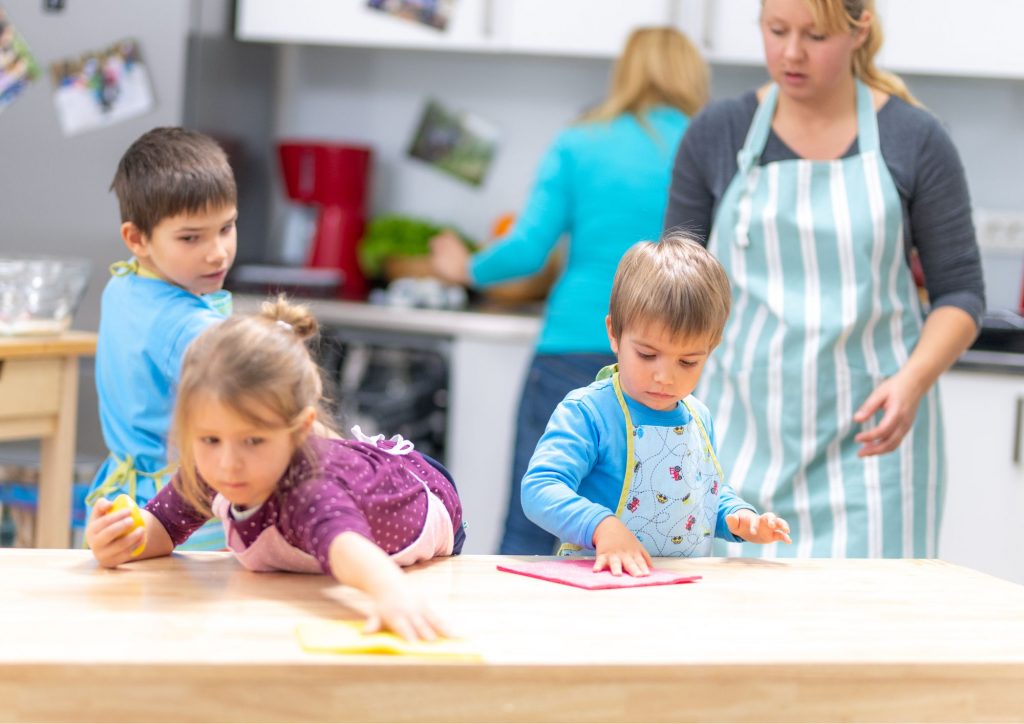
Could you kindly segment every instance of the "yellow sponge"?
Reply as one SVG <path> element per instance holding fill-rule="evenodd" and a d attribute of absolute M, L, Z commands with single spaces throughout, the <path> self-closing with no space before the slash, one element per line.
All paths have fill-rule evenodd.
<path fill-rule="evenodd" d="M 380 654 L 473 661 L 481 661 L 481 655 L 463 640 L 446 638 L 431 641 L 409 641 L 391 632 L 363 633 L 364 622 L 351 620 L 306 622 L 297 626 L 296 635 L 303 649 L 310 652 L 350 654 Z"/>
<path fill-rule="evenodd" d="M 144 528 L 145 522 L 140 510 L 135 501 L 131 497 L 126 494 L 122 493 L 115 498 L 110 512 L 112 513 L 126 509 L 130 510 L 130 517 L 133 522 L 133 526 L 129 533 L 140 527 Z M 131 551 L 131 556 L 135 557 L 142 553 L 145 548 L 145 537 L 136 549 Z"/>

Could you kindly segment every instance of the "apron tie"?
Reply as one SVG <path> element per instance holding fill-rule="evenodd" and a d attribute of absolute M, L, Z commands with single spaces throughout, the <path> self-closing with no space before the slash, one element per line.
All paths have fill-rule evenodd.
<path fill-rule="evenodd" d="M 136 470 L 133 457 L 129 454 L 123 459 L 119 459 L 114 453 L 110 453 L 110 457 L 116 462 L 115 468 L 98 487 L 89 494 L 85 500 L 86 505 L 93 506 L 98 499 L 123 488 L 132 499 L 136 500 L 137 486 L 137 476 L 147 477 L 153 480 L 158 492 L 164 485 L 163 478 L 173 472 L 174 466 L 168 465 L 161 469 L 152 473 Z"/>

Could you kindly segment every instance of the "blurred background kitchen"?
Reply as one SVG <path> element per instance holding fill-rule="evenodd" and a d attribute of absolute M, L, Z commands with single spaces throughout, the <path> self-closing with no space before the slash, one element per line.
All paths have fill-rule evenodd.
<path fill-rule="evenodd" d="M 539 159 L 557 132 L 605 94 L 611 62 L 635 26 L 676 24 L 697 43 L 712 66 L 712 98 L 728 97 L 765 82 L 755 0 L 451 0 L 443 17 L 408 19 L 372 7 L 364 0 L 0 0 L 1 7 L 39 63 L 40 75 L 0 109 L 0 235 L 3 253 L 85 257 L 92 261 L 91 281 L 73 322 L 76 329 L 95 330 L 107 265 L 124 256 L 116 200 L 108 190 L 117 160 L 134 138 L 155 125 L 186 125 L 209 133 L 225 144 L 239 185 L 239 252 L 229 289 L 259 293 L 274 288 L 306 290 L 328 330 L 321 349 L 344 420 L 410 437 L 451 466 L 465 496 L 470 535 L 466 552 L 494 551 L 507 485 L 514 411 L 548 277 L 483 297 L 416 279 L 425 269 L 417 255 L 430 232 L 452 226 L 470 243 L 483 245 L 497 237 L 526 199 Z M 945 123 L 966 167 L 984 264 L 990 313 L 981 341 L 942 382 L 950 450 L 950 480 L 946 518 L 941 555 L 1024 583 L 1024 563 L 1012 536 L 1015 526 L 991 521 L 991 505 L 1005 505 L 1009 522 L 1024 516 L 1024 374 L 1024 332 L 1017 332 L 1024 270 L 1024 54 L 1017 35 L 1024 22 L 1024 3 L 978 0 L 969 7 L 950 0 L 878 0 L 886 37 L 879 65 L 903 74 L 914 94 Z M 117 121 L 68 134 L 67 118 L 58 115 L 51 64 L 130 40 L 149 77 L 149 104 Z M 82 359 L 76 457 L 84 468 L 103 457 L 90 360 Z M 444 154 L 453 125 L 477 142 L 471 164 Z M 318 242 L 323 206 L 334 204 L 341 215 L 333 237 Z M 10 442 L 0 446 L 5 461 L 31 466 L 32 451 Z M 284 171 L 278 145 L 297 144 L 291 170 Z M 368 240 L 358 263 L 353 245 Z"/>

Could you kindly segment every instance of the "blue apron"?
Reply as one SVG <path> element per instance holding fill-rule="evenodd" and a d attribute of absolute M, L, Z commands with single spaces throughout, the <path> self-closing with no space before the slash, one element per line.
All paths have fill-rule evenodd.
<path fill-rule="evenodd" d="M 171 463 L 154 472 L 139 468 L 137 462 L 130 453 L 122 457 L 111 451 L 98 472 L 102 481 L 86 496 L 85 504 L 91 508 L 99 498 L 112 499 L 122 493 L 126 494 L 141 507 L 145 506 L 172 477 L 177 468 Z M 226 548 L 222 524 L 213 519 L 198 529 L 182 544 L 176 547 L 177 550 L 222 550 Z M 142 277 L 159 279 L 160 277 L 140 266 L 137 259 L 133 258 L 129 261 L 116 262 L 110 266 L 110 273 L 115 276 L 134 274 Z M 211 306 L 226 317 L 232 313 L 232 294 L 226 290 L 220 290 L 203 296 Z"/>
<path fill-rule="evenodd" d="M 922 315 L 904 251 L 902 210 L 899 195 L 880 152 L 876 116 L 869 88 L 857 81 L 858 155 L 830 161 L 796 159 L 757 165 L 769 134 L 779 92 L 773 85 L 758 108 L 738 159 L 738 168 L 716 213 L 709 248 L 725 266 L 733 286 L 733 309 L 720 348 L 708 362 L 699 395 L 712 412 L 727 479 L 739 496 L 787 519 L 792 529 L 793 545 L 730 544 L 719 552 L 735 555 L 822 557 L 934 557 L 945 482 L 942 423 L 935 386 L 922 399 L 914 425 L 895 452 L 860 459 L 853 414 L 880 382 L 899 371 L 919 339 Z M 863 427 L 878 423 L 879 413 Z"/>
<path fill-rule="evenodd" d="M 681 426 L 634 425 L 616 373 L 612 377 L 615 393 L 624 415 L 627 444 L 625 472 L 622 489 L 615 514 L 652 556 L 677 556 L 694 557 L 711 555 L 718 514 L 722 473 L 703 423 L 691 406 L 683 401 L 691 416 L 690 422 Z M 579 546 L 562 543 L 558 555 L 574 555 L 582 550 Z"/>

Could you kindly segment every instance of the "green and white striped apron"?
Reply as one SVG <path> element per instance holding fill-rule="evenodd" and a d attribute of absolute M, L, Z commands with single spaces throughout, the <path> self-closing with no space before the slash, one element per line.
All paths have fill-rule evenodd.
<path fill-rule="evenodd" d="M 858 155 L 830 161 L 792 160 L 757 165 L 768 137 L 778 97 L 778 86 L 771 87 L 757 110 L 738 158 L 738 168 L 716 213 L 709 248 L 727 269 L 733 288 L 733 309 L 720 347 L 708 363 L 699 395 L 713 412 L 720 457 L 727 479 L 742 498 L 789 520 L 793 545 L 715 544 L 718 554 L 761 556 L 836 557 L 934 557 L 945 482 L 943 435 L 937 391 L 934 386 L 921 402 L 914 426 L 895 452 L 859 459 L 853 414 L 880 382 L 900 370 L 919 339 L 922 316 L 904 250 L 902 209 L 898 192 L 880 153 L 877 121 L 869 88 L 857 82 Z M 863 427 L 878 422 L 879 413 Z"/>

